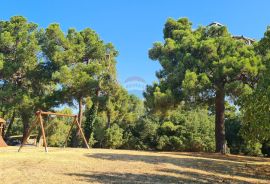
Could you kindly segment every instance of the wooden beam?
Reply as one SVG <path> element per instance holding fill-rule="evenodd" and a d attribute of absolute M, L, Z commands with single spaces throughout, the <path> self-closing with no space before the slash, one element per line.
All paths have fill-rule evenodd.
<path fill-rule="evenodd" d="M 75 117 L 78 115 L 72 115 L 59 113 L 49 112 L 38 111 L 35 113 L 43 115 L 52 115 L 66 117 Z"/>

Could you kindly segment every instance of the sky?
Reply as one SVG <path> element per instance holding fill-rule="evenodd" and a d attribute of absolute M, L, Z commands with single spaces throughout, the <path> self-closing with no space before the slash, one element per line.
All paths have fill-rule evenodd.
<path fill-rule="evenodd" d="M 150 84 L 157 80 L 154 73 L 161 68 L 157 61 L 151 61 L 148 57 L 148 51 L 156 41 L 163 41 L 163 34 L 162 32 L 164 24 L 169 17 L 177 19 L 183 17 L 187 17 L 193 24 L 194 29 L 200 25 L 207 25 L 212 22 L 216 21 L 228 26 L 229 31 L 235 35 L 242 35 L 257 39 L 261 38 L 270 22 L 270 1 L 264 0 L 253 1 L 249 0 L 206 0 L 202 1 L 194 0 L 94 0 L 0 0 L 0 20 L 8 20 L 11 16 L 18 15 L 24 16 L 30 21 L 38 24 L 40 27 L 45 28 L 52 23 L 59 23 L 65 32 L 70 28 L 75 28 L 79 30 L 89 27 L 97 32 L 105 42 L 112 42 L 120 53 L 117 59 L 118 80 L 130 91 L 137 90 L 136 94 L 140 96 L 145 84 Z M 126 79 L 131 79 L 136 84 L 126 85 Z"/>

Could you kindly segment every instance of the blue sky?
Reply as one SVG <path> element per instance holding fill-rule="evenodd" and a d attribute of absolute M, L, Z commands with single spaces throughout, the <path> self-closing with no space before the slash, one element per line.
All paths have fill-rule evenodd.
<path fill-rule="evenodd" d="M 245 0 L 224 1 L 220 0 L 206 0 L 202 1 L 190 0 L 183 1 L 177 0 L 106 0 L 98 0 L 94 1 L 88 0 L 28 0 L 24 1 L 20 0 L 2 0 L 0 4 L 0 20 L 8 20 L 11 16 L 18 15 L 22 15 L 28 18 L 28 20 L 36 23 L 45 28 L 51 23 L 59 23 L 64 31 L 71 27 L 80 30 L 89 27 L 95 30 L 105 42 L 112 42 L 120 52 L 117 65 L 119 81 L 123 83 L 128 77 L 137 76 L 142 78 L 149 84 L 156 80 L 155 73 L 160 67 L 158 63 L 150 60 L 148 57 L 148 51 L 154 41 L 162 41 L 163 36 L 162 33 L 163 26 L 167 18 L 172 17 L 174 18 L 187 17 L 193 22 L 193 26 L 206 25 L 213 21 L 217 21 L 228 26 L 230 32 L 236 35 L 243 35 L 257 39 L 261 38 L 266 29 L 267 25 L 270 25 L 270 1 L 262 0 L 253 1 Z"/>

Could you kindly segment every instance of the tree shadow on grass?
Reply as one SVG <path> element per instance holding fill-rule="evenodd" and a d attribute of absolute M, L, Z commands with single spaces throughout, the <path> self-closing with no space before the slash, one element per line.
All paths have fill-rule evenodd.
<path fill-rule="evenodd" d="M 66 175 L 73 176 L 75 176 L 81 179 L 78 180 L 85 181 L 90 183 L 94 182 L 105 183 L 121 183 L 125 184 L 132 183 L 180 183 L 190 183 L 191 180 L 182 180 L 177 177 L 168 176 L 164 175 L 148 174 L 143 174 L 123 173 L 94 173 L 86 174 L 70 173 Z"/>
<path fill-rule="evenodd" d="M 108 153 L 98 153 L 94 154 L 89 154 L 85 156 L 98 159 L 101 159 L 114 161 L 137 162 L 142 162 L 150 164 L 171 164 L 178 167 L 175 173 L 181 174 L 181 172 L 187 174 L 191 177 L 195 175 L 198 177 L 200 175 L 216 179 L 216 177 L 227 179 L 234 176 L 236 182 L 239 180 L 235 177 L 240 177 L 240 180 L 245 181 L 257 179 L 264 181 L 269 181 L 265 183 L 270 183 L 270 169 L 269 165 L 260 165 L 249 163 L 235 162 L 230 160 L 226 160 L 210 159 L 202 157 L 195 157 L 191 156 L 179 157 L 167 155 L 158 155 L 156 156 L 142 155 L 122 154 Z M 161 171 L 164 172 L 165 170 Z"/>
<path fill-rule="evenodd" d="M 166 169 L 161 172 L 164 174 L 151 174 L 147 173 L 147 174 L 124 173 L 116 173 L 112 172 L 108 173 L 83 173 L 85 174 L 79 173 L 69 173 L 66 175 L 72 176 L 76 176 L 78 181 L 88 182 L 91 183 L 95 182 L 107 184 L 108 183 L 118 183 L 129 184 L 133 183 L 140 184 L 140 183 L 147 184 L 157 183 L 162 184 L 186 183 L 194 183 L 199 184 L 212 183 L 210 184 L 219 183 L 231 183 L 235 184 L 252 183 L 250 182 L 244 181 L 233 178 L 231 179 L 214 176 L 209 177 L 208 175 L 194 173 L 178 171 L 179 170 L 168 169 L 167 171 Z M 172 176 L 167 174 L 169 173 L 173 173 L 178 175 L 176 176 Z M 254 183 L 258 183 L 256 182 L 251 182 Z"/>
<path fill-rule="evenodd" d="M 224 160 L 229 161 L 242 162 L 246 163 L 247 162 L 257 162 L 261 163 L 266 162 L 270 162 L 270 160 L 269 158 L 261 157 L 241 156 L 243 155 L 234 155 L 228 154 L 230 155 L 224 155 L 217 153 L 211 153 L 195 152 L 189 153 L 191 152 L 157 152 L 159 153 L 163 153 L 171 155 L 189 156 L 203 158 L 215 159 L 223 161 Z"/>

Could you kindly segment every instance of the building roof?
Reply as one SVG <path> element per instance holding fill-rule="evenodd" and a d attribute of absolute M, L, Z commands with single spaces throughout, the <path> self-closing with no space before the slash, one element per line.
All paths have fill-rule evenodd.
<path fill-rule="evenodd" d="M 240 36 L 237 35 L 232 37 L 239 40 L 242 40 L 246 42 L 246 44 L 250 45 L 256 41 L 255 39 L 249 38 L 242 35 Z"/>
<path fill-rule="evenodd" d="M 218 22 L 213 22 L 208 25 L 209 26 L 217 26 L 221 27 L 224 26 L 224 25 Z"/>
<path fill-rule="evenodd" d="M 256 41 L 255 39 L 246 37 L 242 35 L 234 35 L 236 36 L 231 36 L 235 39 L 236 39 L 244 41 L 247 45 L 251 45 Z M 207 27 L 216 26 L 220 27 L 224 26 L 224 25 L 218 22 L 214 22 L 210 23 Z"/>

